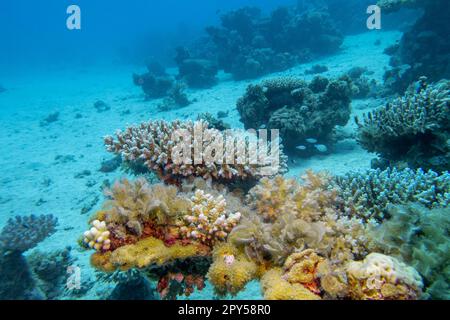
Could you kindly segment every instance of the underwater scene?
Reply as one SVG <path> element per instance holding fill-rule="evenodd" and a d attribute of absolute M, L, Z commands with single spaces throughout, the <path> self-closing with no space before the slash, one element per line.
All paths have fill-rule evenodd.
<path fill-rule="evenodd" d="M 139 0 L 120 1 L 92 0 L 51 1 L 1 0 L 0 5 L 0 133 L 0 300 L 450 300 L 450 65 L 450 3 L 446 0 Z"/>

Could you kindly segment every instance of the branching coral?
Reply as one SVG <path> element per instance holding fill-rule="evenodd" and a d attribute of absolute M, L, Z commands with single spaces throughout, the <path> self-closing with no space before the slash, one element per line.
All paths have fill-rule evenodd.
<path fill-rule="evenodd" d="M 364 115 L 362 123 L 356 118 L 358 126 L 358 141 L 368 152 L 375 152 L 380 155 L 382 159 L 395 162 L 405 162 L 412 167 L 429 168 L 440 171 L 449 169 L 450 149 L 449 141 L 450 137 L 450 81 L 444 80 L 428 86 L 424 77 L 419 82 L 409 88 L 403 97 L 393 101 L 384 107 Z"/>
<path fill-rule="evenodd" d="M 278 172 L 282 173 L 286 171 L 286 159 L 280 150 L 278 145 L 268 154 L 258 153 L 258 143 L 252 143 L 252 136 L 240 136 L 242 143 L 237 143 L 238 149 L 234 145 L 239 135 L 221 132 L 215 129 L 208 128 L 208 123 L 204 121 L 193 121 L 182 122 L 177 120 L 172 122 L 158 121 L 152 121 L 135 126 L 128 127 L 124 132 L 118 131 L 115 139 L 111 136 L 105 137 L 105 144 L 108 151 L 122 155 L 125 161 L 142 162 L 151 170 L 156 172 L 165 182 L 171 182 L 188 177 L 201 177 L 208 179 L 231 181 L 236 180 L 254 179 L 266 174 L 261 170 L 269 165 L 272 170 L 272 175 Z M 251 156 L 258 156 L 257 163 L 250 161 Z M 232 150 L 226 148 L 231 146 Z"/>
<path fill-rule="evenodd" d="M 448 237 L 450 233 L 450 208 L 438 208 L 430 209 L 416 203 L 402 205 L 389 205 L 386 210 L 391 218 L 385 221 L 379 226 L 371 231 L 371 249 L 375 251 L 380 251 L 398 258 L 415 268 L 424 278 L 425 288 L 424 292 L 426 297 L 434 299 L 449 299 L 450 295 L 450 287 L 448 280 L 450 277 L 450 262 Z"/>
<path fill-rule="evenodd" d="M 207 274 L 208 280 L 213 284 L 217 294 L 222 295 L 229 293 L 233 295 L 242 290 L 248 282 L 257 277 L 258 273 L 258 267 L 256 263 L 248 258 L 246 255 L 235 247 L 228 243 L 221 243 L 214 248 L 213 255 L 213 262 Z"/>
<path fill-rule="evenodd" d="M 249 85 L 244 96 L 237 101 L 237 109 L 246 128 L 255 128 L 266 127 L 270 129 L 279 129 L 284 144 L 292 151 L 295 147 L 305 144 L 306 139 L 314 138 L 321 143 L 330 144 L 333 130 L 336 125 L 345 125 L 350 118 L 351 79 L 344 77 L 334 80 L 326 80 L 319 85 L 316 78 L 309 84 L 297 78 L 285 77 L 268 80 L 256 85 Z"/>
<path fill-rule="evenodd" d="M 392 257 L 377 253 L 371 253 L 362 261 L 354 261 L 349 263 L 347 267 L 347 273 L 350 291 L 350 295 L 353 299 L 388 300 L 414 300 L 419 298 L 421 294 L 422 284 L 421 278 L 417 271 Z"/>
<path fill-rule="evenodd" d="M 193 203 L 192 212 L 184 217 L 187 225 L 180 228 L 181 236 L 212 246 L 218 241 L 222 241 L 225 240 L 229 233 L 236 225 L 239 221 L 241 216 L 240 212 L 232 213 L 226 212 L 226 201 L 221 195 L 216 199 L 210 194 L 205 193 L 205 192 L 199 188 L 191 199 Z"/>
<path fill-rule="evenodd" d="M 99 220 L 94 220 L 92 223 L 92 228 L 84 233 L 84 237 L 83 241 L 89 248 L 93 248 L 98 251 L 105 250 L 110 250 L 110 240 L 109 238 L 110 232 L 107 230 L 105 221 L 100 222 Z"/>
<path fill-rule="evenodd" d="M 55 232 L 55 228 L 57 224 L 57 219 L 52 215 L 42 215 L 38 216 L 32 215 L 30 216 L 18 216 L 9 219 L 0 234 L 0 248 L 5 250 L 12 251 L 24 252 L 36 246 L 40 242 Z"/>
<path fill-rule="evenodd" d="M 32 215 L 30 216 L 18 216 L 9 219 L 0 234 L 0 299 L 8 300 L 27 299 L 41 299 L 45 298 L 45 293 L 41 291 L 27 261 L 22 253 L 34 247 L 40 242 L 50 235 L 54 233 L 57 222 L 57 218 L 51 215 L 44 215 L 36 216 Z"/>
<path fill-rule="evenodd" d="M 405 204 L 408 202 L 418 202 L 430 208 L 437 207 L 447 207 L 450 203 L 450 174 L 446 172 L 440 175 L 432 171 L 425 172 L 420 169 L 415 171 L 408 168 L 401 170 L 387 168 L 385 171 L 371 169 L 361 173 L 355 172 L 348 173 L 335 179 L 339 189 L 339 194 L 344 202 L 345 213 L 349 216 L 356 216 L 368 221 L 368 220 L 379 221 L 385 218 L 388 204 Z"/>

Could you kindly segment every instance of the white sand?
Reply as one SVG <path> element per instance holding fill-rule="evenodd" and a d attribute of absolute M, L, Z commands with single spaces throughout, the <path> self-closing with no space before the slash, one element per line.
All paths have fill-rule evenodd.
<path fill-rule="evenodd" d="M 0 143 L 2 150 L 0 161 L 1 174 L 0 212 L 0 225 L 4 224 L 8 218 L 15 215 L 44 214 L 51 213 L 59 218 L 59 231 L 38 246 L 39 250 L 52 250 L 70 245 L 74 248 L 73 253 L 78 259 L 77 263 L 82 269 L 82 277 L 96 280 L 93 271 L 89 266 L 89 252 L 79 252 L 76 241 L 87 227 L 88 216 L 100 208 L 103 199 L 100 187 L 104 179 L 113 181 L 124 174 L 119 171 L 107 174 L 98 171 L 102 160 L 112 158 L 104 149 L 102 137 L 130 124 L 154 118 L 173 119 L 195 119 L 200 112 L 208 112 L 215 114 L 219 111 L 229 111 L 229 116 L 223 119 L 233 127 L 242 127 L 235 105 L 237 99 L 242 96 L 248 84 L 257 82 L 261 79 L 249 81 L 231 81 L 229 76 L 221 74 L 221 83 L 210 89 L 189 92 L 191 99 L 195 97 L 198 101 L 185 108 L 169 112 L 156 112 L 156 106 L 160 100 L 144 101 L 141 89 L 132 85 L 131 74 L 139 70 L 133 67 L 115 67 L 94 69 L 47 70 L 37 73 L 16 75 L 0 78 L 0 83 L 8 90 L 0 94 Z M 329 69 L 325 76 L 335 77 L 356 66 L 364 66 L 375 73 L 371 76 L 380 82 L 390 57 L 383 54 L 383 49 L 392 44 L 402 35 L 398 32 L 373 32 L 347 37 L 340 53 L 275 75 L 297 75 L 309 80 L 314 76 L 303 76 L 303 72 L 315 64 L 327 65 Z M 337 142 L 335 151 L 330 155 L 313 157 L 306 160 L 297 159 L 295 164 L 291 163 L 289 175 L 298 176 L 306 169 L 325 170 L 338 174 L 354 169 L 370 167 L 370 161 L 374 156 L 362 150 L 352 138 Z M 353 115 L 360 114 L 377 104 L 370 100 L 354 100 L 353 105 Z M 103 298 L 108 289 L 100 282 L 84 298 Z M 60 112 L 59 121 L 40 127 L 40 121 L 53 111 Z M 259 290 L 257 282 L 239 296 L 240 298 L 258 298 Z M 98 100 L 102 100 L 111 106 L 111 110 L 99 114 L 93 104 Z M 209 285 L 203 292 L 194 294 L 191 298 L 212 298 L 212 292 Z M 99 201 L 87 214 L 81 215 L 81 208 L 98 197 Z M 72 155 L 74 160 L 63 163 L 54 159 L 59 155 Z M 355 127 L 353 118 L 343 130 L 351 134 Z M 73 177 L 84 170 L 89 170 L 92 175 L 82 178 Z M 375 45 L 375 40 L 381 40 L 381 45 Z M 79 119 L 74 118 L 77 113 L 83 116 Z M 130 114 L 122 114 L 128 110 Z"/>

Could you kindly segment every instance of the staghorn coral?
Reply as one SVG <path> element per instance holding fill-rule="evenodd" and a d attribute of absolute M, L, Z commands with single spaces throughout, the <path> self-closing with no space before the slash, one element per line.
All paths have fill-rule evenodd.
<path fill-rule="evenodd" d="M 24 252 L 36 246 L 40 242 L 55 232 L 55 228 L 57 224 L 57 218 L 52 215 L 41 215 L 39 216 L 31 215 L 29 216 L 17 216 L 8 220 L 6 225 L 3 228 L 0 234 L 0 248 L 6 250 L 11 251 Z"/>
<path fill-rule="evenodd" d="M 225 240 L 231 230 L 239 221 L 241 216 L 240 212 L 232 213 L 226 212 L 226 201 L 222 195 L 216 198 L 210 194 L 205 193 L 202 189 L 197 189 L 191 200 L 193 204 L 191 214 L 185 216 L 184 219 L 187 225 L 180 228 L 180 231 L 183 237 L 197 241 L 210 246 L 214 245 L 217 241 L 221 241 Z"/>
<path fill-rule="evenodd" d="M 261 281 L 261 285 L 265 300 L 319 300 L 321 297 L 313 293 L 301 284 L 295 283 L 291 283 L 283 278 L 283 270 L 280 268 L 273 268 L 268 271 L 262 276 Z"/>
<path fill-rule="evenodd" d="M 364 172 L 351 172 L 341 176 L 336 177 L 335 181 L 339 189 L 339 195 L 343 199 L 345 214 L 349 216 L 355 216 L 367 221 L 371 221 L 375 222 L 383 220 L 387 214 L 386 209 L 389 204 L 405 204 L 408 202 L 418 202 L 430 208 L 441 207 L 447 207 L 450 202 L 450 176 L 448 172 L 445 172 L 440 175 L 432 171 L 424 172 L 421 168 L 415 171 L 408 168 L 401 170 L 389 168 L 385 170 L 375 169 L 370 169 Z"/>
<path fill-rule="evenodd" d="M 303 177 L 304 182 L 301 186 L 292 180 L 285 182 L 285 178 L 277 177 L 273 180 L 263 179 L 254 189 L 249 192 L 249 206 L 257 212 L 250 212 L 244 215 L 240 224 L 234 228 L 229 236 L 230 241 L 239 247 L 243 247 L 245 251 L 250 257 L 259 261 L 269 261 L 277 265 L 283 265 L 287 257 L 294 252 L 310 248 L 335 263 L 343 263 L 357 256 L 364 255 L 366 251 L 365 245 L 366 241 L 365 228 L 360 219 L 347 217 L 338 210 L 340 200 L 337 195 L 337 191 L 329 187 L 332 178 L 325 174 L 315 174 L 309 172 Z M 273 197 L 267 197 L 273 187 L 272 183 L 283 192 L 279 194 L 273 193 Z M 267 218 L 266 201 L 272 213 L 268 222 L 263 221 Z M 289 187 L 277 187 L 284 184 Z M 262 213 L 259 208 L 263 208 Z"/>
<path fill-rule="evenodd" d="M 381 108 L 364 115 L 362 122 L 355 118 L 358 126 L 358 134 L 357 138 L 362 147 L 371 152 L 375 152 L 383 159 L 394 163 L 405 162 L 411 167 L 429 169 L 440 171 L 449 169 L 450 157 L 450 81 L 443 80 L 435 84 L 427 84 L 426 78 L 421 78 L 421 80 L 407 90 L 404 96 L 387 104 L 386 107 Z"/>
<path fill-rule="evenodd" d="M 257 85 L 249 85 L 244 96 L 237 101 L 237 109 L 245 128 L 255 128 L 266 127 L 270 129 L 279 129 L 283 144 L 292 152 L 299 149 L 294 148 L 305 143 L 309 138 L 314 137 L 317 142 L 330 145 L 333 131 L 336 125 L 345 125 L 349 119 L 350 115 L 351 80 L 346 76 L 335 80 L 330 80 L 323 78 L 316 78 L 309 84 L 297 78 L 287 77 L 268 79 Z"/>
<path fill-rule="evenodd" d="M 220 243 L 213 249 L 213 262 L 210 267 L 207 276 L 208 280 L 213 284 L 216 293 L 221 296 L 229 293 L 233 295 L 244 289 L 245 285 L 250 281 L 258 276 L 258 265 L 253 261 L 249 259 L 245 254 L 229 243 Z"/>
<path fill-rule="evenodd" d="M 421 277 L 415 269 L 406 265 L 395 258 L 378 253 L 371 253 L 362 261 L 352 261 L 346 267 L 348 279 L 350 296 L 354 299 L 373 300 L 414 300 L 419 298 L 421 294 L 422 284 Z"/>
<path fill-rule="evenodd" d="M 424 297 L 434 299 L 448 299 L 450 296 L 450 289 L 448 281 L 450 277 L 450 261 L 448 239 L 450 232 L 450 208 L 438 208 L 430 209 L 418 203 L 410 203 L 403 205 L 396 205 L 390 204 L 387 208 L 390 218 L 377 227 L 371 230 L 370 236 L 371 240 L 370 248 L 374 251 L 379 251 L 398 258 L 414 268 L 421 274 L 424 279 Z"/>
<path fill-rule="evenodd" d="M 177 120 L 172 122 L 158 121 L 152 121 L 135 126 L 128 127 L 124 132 L 116 131 L 116 140 L 111 136 L 106 136 L 104 140 L 108 151 L 122 155 L 125 161 L 142 161 L 150 170 L 155 171 L 164 182 L 176 182 L 183 178 L 190 177 L 202 177 L 206 179 L 210 179 L 230 181 L 237 180 L 255 179 L 265 174 L 263 169 L 270 165 L 269 169 L 271 174 L 286 172 L 286 157 L 281 153 L 279 158 L 275 152 L 280 148 L 271 150 L 271 154 L 258 154 L 257 144 L 252 142 L 252 136 L 240 136 L 242 144 L 238 144 L 241 149 L 237 150 L 233 147 L 238 135 L 230 132 L 226 134 L 214 129 L 209 129 L 207 122 L 201 120 L 195 122 L 189 121 L 183 122 Z M 232 141 L 231 155 L 228 149 L 225 155 L 215 148 L 224 148 L 224 142 L 227 147 Z M 253 164 L 245 159 L 251 155 L 258 155 L 259 159 L 258 164 Z M 244 151 L 243 155 L 235 151 Z"/>

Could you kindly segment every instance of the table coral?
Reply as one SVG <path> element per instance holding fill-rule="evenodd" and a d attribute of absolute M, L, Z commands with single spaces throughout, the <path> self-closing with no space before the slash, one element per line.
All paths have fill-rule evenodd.
<path fill-rule="evenodd" d="M 385 106 L 364 115 L 362 121 L 355 119 L 358 126 L 357 138 L 360 145 L 370 152 L 376 152 L 383 160 L 395 163 L 404 162 L 414 168 L 432 169 L 438 171 L 449 170 L 450 148 L 449 142 L 450 136 L 450 81 L 444 80 L 434 84 L 427 84 L 425 77 L 411 86 L 402 97 L 392 101 Z"/>
<path fill-rule="evenodd" d="M 392 257 L 377 253 L 371 253 L 362 261 L 354 261 L 349 263 L 347 267 L 347 272 L 350 292 L 350 296 L 354 299 L 387 300 L 405 300 L 418 299 L 421 294 L 423 284 L 419 273 L 413 268 L 408 266 Z"/>
<path fill-rule="evenodd" d="M 317 81 L 313 80 L 310 84 L 300 79 L 291 77 L 284 77 L 266 80 L 259 84 L 248 86 L 246 92 L 237 102 L 237 109 L 245 128 L 255 128 L 266 127 L 270 129 L 279 129 L 283 144 L 287 147 L 289 152 L 294 152 L 296 146 L 307 144 L 306 139 L 314 138 L 321 144 L 330 145 L 333 131 L 336 125 L 345 125 L 350 118 L 351 86 L 351 80 L 345 76 L 334 80 L 327 80 L 321 85 L 317 85 Z"/>
<path fill-rule="evenodd" d="M 202 189 L 197 189 L 191 200 L 193 204 L 191 214 L 185 216 L 184 219 L 187 225 L 180 228 L 182 236 L 211 246 L 218 241 L 222 241 L 225 240 L 229 233 L 236 225 L 239 221 L 241 216 L 240 212 L 232 213 L 226 212 L 226 200 L 221 196 L 215 198 L 210 194 L 205 193 Z"/>
<path fill-rule="evenodd" d="M 243 140 L 243 135 L 232 134 L 231 132 L 225 133 L 208 127 L 208 123 L 202 120 L 194 122 L 190 121 L 182 122 L 178 120 L 172 122 L 160 121 L 151 121 L 135 126 L 128 127 L 125 131 L 116 131 L 116 138 L 107 135 L 104 140 L 108 151 L 121 155 L 125 161 L 138 162 L 144 163 L 150 171 L 155 171 L 164 182 L 179 182 L 180 179 L 190 177 L 200 177 L 207 179 L 222 180 L 226 181 L 256 179 L 266 174 L 263 170 L 271 164 L 272 175 L 286 172 L 287 167 L 286 163 L 287 159 L 283 154 L 280 145 L 269 154 L 262 154 L 257 152 L 257 144 L 250 142 L 250 138 L 247 133 L 241 145 L 245 150 L 245 157 L 252 155 L 258 155 L 259 159 L 258 164 L 253 164 L 237 158 L 236 150 L 233 149 L 233 161 L 225 161 L 231 156 L 227 154 L 227 159 L 222 158 L 207 162 L 208 152 L 213 152 L 215 139 L 222 139 L 226 145 L 228 141 L 234 141 L 239 137 Z M 187 150 L 180 148 L 180 142 L 187 145 Z M 268 144 L 269 151 L 272 144 Z M 177 138 L 177 134 L 183 135 Z M 275 151 L 280 151 L 279 155 Z M 201 156 L 201 160 L 196 158 Z"/>

